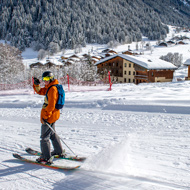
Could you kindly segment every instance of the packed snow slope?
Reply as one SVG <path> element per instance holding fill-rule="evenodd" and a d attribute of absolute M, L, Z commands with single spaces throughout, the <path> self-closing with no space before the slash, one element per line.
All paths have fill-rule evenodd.
<path fill-rule="evenodd" d="M 141 85 L 126 84 L 113 85 L 112 91 L 66 92 L 66 103 L 61 115 L 60 119 L 56 124 L 56 130 L 65 143 L 79 156 L 86 156 L 87 160 L 83 163 L 78 163 L 70 161 L 56 160 L 54 162 L 61 165 L 76 165 L 80 164 L 81 168 L 72 172 L 49 169 L 43 167 L 21 162 L 12 157 L 12 153 L 18 153 L 34 160 L 37 157 L 29 155 L 24 151 L 28 146 L 40 151 L 39 143 L 40 139 L 40 111 L 44 97 L 36 94 L 30 89 L 9 91 L 0 91 L 0 125 L 1 129 L 0 138 L 0 189 L 5 190 L 32 190 L 36 189 L 40 190 L 53 189 L 60 190 L 64 189 L 73 190 L 101 190 L 168 190 L 185 190 L 190 189 L 190 140 L 189 136 L 190 132 L 190 95 L 190 81 L 182 81 L 182 82 L 139 84 Z M 63 143 L 63 147 L 69 152 L 68 148 Z"/>

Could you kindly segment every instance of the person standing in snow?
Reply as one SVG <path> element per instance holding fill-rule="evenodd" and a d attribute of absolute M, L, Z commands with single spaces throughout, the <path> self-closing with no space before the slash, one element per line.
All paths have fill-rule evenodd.
<path fill-rule="evenodd" d="M 41 112 L 41 124 L 42 122 L 41 129 L 41 137 L 40 144 L 42 155 L 36 160 L 41 163 L 41 162 L 49 164 L 51 164 L 50 158 L 54 155 L 58 155 L 63 156 L 64 154 L 60 140 L 60 139 L 57 134 L 52 131 L 48 126 L 46 123 L 48 123 L 55 131 L 55 122 L 59 119 L 60 115 L 60 110 L 56 109 L 55 106 L 58 99 L 58 91 L 56 86 L 52 86 L 59 84 L 58 80 L 54 78 L 54 74 L 50 71 L 45 71 L 42 75 L 42 79 L 45 83 L 45 87 L 43 88 L 40 87 L 40 83 L 39 79 L 34 77 L 34 82 L 33 87 L 36 93 L 40 95 L 47 95 L 46 94 L 46 93 L 48 89 L 47 98 L 45 96 L 44 101 Z M 50 138 L 53 145 L 54 150 L 51 154 L 50 147 Z"/>

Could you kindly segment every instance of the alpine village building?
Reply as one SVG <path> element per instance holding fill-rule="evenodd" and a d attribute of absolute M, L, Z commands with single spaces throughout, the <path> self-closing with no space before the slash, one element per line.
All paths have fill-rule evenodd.
<path fill-rule="evenodd" d="M 173 64 L 157 58 L 146 58 L 122 54 L 117 54 L 110 56 L 100 60 L 95 64 L 97 67 L 98 72 L 102 78 L 105 78 L 109 70 L 110 72 L 111 79 L 113 83 L 136 83 L 134 84 L 153 82 L 171 82 L 173 79 L 173 74 L 177 67 L 173 65 Z"/>
<path fill-rule="evenodd" d="M 188 76 L 184 78 L 186 79 L 184 80 L 190 80 L 190 59 L 187 59 L 184 64 L 184 65 L 188 67 Z"/>

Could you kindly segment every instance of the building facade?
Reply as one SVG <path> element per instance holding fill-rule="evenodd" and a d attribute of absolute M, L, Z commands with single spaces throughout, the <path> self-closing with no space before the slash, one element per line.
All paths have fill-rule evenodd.
<path fill-rule="evenodd" d="M 188 74 L 186 78 L 185 76 L 185 80 L 190 80 L 190 59 L 187 59 L 184 63 L 184 65 L 188 67 Z"/>
<path fill-rule="evenodd" d="M 113 83 L 133 83 L 137 84 L 145 82 L 171 82 L 173 79 L 173 73 L 176 68 L 177 70 L 177 67 L 170 63 L 159 59 L 153 61 L 132 56 L 120 54 L 119 55 L 115 55 L 108 57 L 105 58 L 97 62 L 96 64 L 98 72 L 103 79 L 106 75 L 109 70 L 110 72 L 111 79 Z"/>

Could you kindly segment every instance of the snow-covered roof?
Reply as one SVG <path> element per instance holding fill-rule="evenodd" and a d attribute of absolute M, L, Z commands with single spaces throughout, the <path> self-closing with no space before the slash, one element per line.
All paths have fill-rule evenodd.
<path fill-rule="evenodd" d="M 187 59 L 184 63 L 184 65 L 190 65 L 190 59 Z"/>
<path fill-rule="evenodd" d="M 67 59 L 70 61 L 71 60 L 76 62 L 81 60 L 80 59 L 79 57 L 71 57 Z"/>
<path fill-rule="evenodd" d="M 96 58 L 93 58 L 91 59 L 95 61 L 96 62 L 100 60 Z"/>
<path fill-rule="evenodd" d="M 62 61 L 61 61 L 57 59 L 49 58 L 51 59 L 46 60 L 48 59 L 44 59 L 39 61 L 38 62 L 44 65 L 49 62 L 50 62 L 56 65 L 63 65 Z"/>
<path fill-rule="evenodd" d="M 101 61 L 96 62 L 95 66 L 96 65 L 97 65 L 114 58 L 116 57 L 120 57 L 124 59 L 134 63 L 142 67 L 150 70 L 153 69 L 158 69 L 156 70 L 165 69 L 177 69 L 177 67 L 171 63 L 165 61 L 157 58 L 150 57 L 146 57 L 138 56 L 140 57 L 134 56 L 133 56 L 122 54 L 116 54 L 111 56 L 110 56 L 100 60 Z"/>

